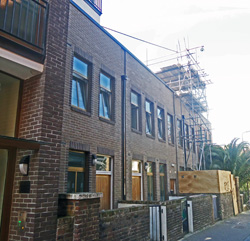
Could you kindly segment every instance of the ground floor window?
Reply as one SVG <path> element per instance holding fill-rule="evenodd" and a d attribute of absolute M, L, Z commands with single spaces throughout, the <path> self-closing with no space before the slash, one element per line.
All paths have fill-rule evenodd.
<path fill-rule="evenodd" d="M 70 151 L 69 154 L 68 169 L 68 173 L 67 192 L 70 193 L 82 192 L 86 191 L 87 187 L 85 171 L 86 158 L 86 154 L 84 152 Z"/>
<path fill-rule="evenodd" d="M 148 163 L 147 174 L 147 178 L 148 194 L 148 198 L 147 196 L 148 201 L 153 201 L 154 199 L 154 183 L 153 168 L 153 163 L 149 162 Z"/>
<path fill-rule="evenodd" d="M 161 163 L 159 167 L 160 171 L 159 169 L 160 175 L 160 199 L 161 201 L 165 201 L 166 199 L 166 179 L 165 175 L 166 171 L 165 166 L 167 165 L 162 164 Z"/>
<path fill-rule="evenodd" d="M 100 201 L 100 208 L 101 210 L 106 209 L 104 210 L 112 209 L 112 182 L 113 184 L 112 177 L 113 179 L 112 170 L 112 160 L 111 156 L 101 155 L 97 155 L 97 161 L 98 161 L 96 165 L 96 192 L 100 192 L 104 194 Z"/>
<path fill-rule="evenodd" d="M 142 190 L 142 165 L 141 161 L 133 160 L 132 163 L 132 200 L 143 200 Z"/>

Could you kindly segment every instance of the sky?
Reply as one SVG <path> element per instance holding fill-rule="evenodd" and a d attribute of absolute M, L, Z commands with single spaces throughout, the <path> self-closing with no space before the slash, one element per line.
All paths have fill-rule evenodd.
<path fill-rule="evenodd" d="M 195 48 L 200 46 L 204 46 L 205 51 L 195 53 L 200 66 L 208 75 L 213 84 L 207 86 L 207 99 L 209 107 L 208 118 L 212 124 L 213 143 L 222 145 L 229 144 L 233 138 L 239 138 L 250 142 L 250 111 L 249 107 L 250 101 L 250 16 L 250 0 L 244 0 L 157 0 L 153 1 L 145 0 L 103 0 L 103 13 L 101 17 L 101 25 L 165 47 L 170 49 L 177 50 L 177 46 L 181 46 L 181 50 L 188 48 Z M 143 62 L 153 63 L 149 60 L 166 56 L 163 60 L 171 58 L 173 52 L 152 46 L 112 32 L 109 32 L 116 38 L 136 56 Z M 148 66 L 154 71 L 158 71 L 160 67 L 171 65 L 170 61 L 161 63 L 161 66 L 157 65 Z"/>

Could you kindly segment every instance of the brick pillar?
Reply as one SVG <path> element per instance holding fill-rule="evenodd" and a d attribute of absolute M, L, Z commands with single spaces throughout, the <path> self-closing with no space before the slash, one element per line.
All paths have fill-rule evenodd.
<path fill-rule="evenodd" d="M 58 216 L 70 216 L 74 217 L 72 240 L 76 241 L 85 240 L 99 240 L 99 218 L 100 198 L 103 195 L 100 193 L 81 193 L 77 194 L 63 194 L 59 195 L 59 209 Z M 60 240 L 60 236 L 58 235 L 56 240 Z"/>

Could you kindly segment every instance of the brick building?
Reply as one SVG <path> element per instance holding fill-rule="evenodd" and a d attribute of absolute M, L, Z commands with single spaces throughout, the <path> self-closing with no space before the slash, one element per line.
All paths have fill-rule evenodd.
<path fill-rule="evenodd" d="M 116 209 L 118 200 L 166 200 L 168 195 L 178 193 L 177 174 L 179 169 L 196 169 L 198 164 L 198 149 L 194 137 L 197 130 L 190 116 L 191 110 L 168 84 L 151 71 L 99 24 L 101 12 L 101 1 L 79 0 L 63 1 L 38 1 L 32 0 L 6 1 L 0 0 L 0 137 L 1 174 L 0 185 L 0 240 L 55 240 L 59 194 L 79 192 L 102 192 L 101 209 Z M 24 167 L 29 166 L 27 172 Z"/>

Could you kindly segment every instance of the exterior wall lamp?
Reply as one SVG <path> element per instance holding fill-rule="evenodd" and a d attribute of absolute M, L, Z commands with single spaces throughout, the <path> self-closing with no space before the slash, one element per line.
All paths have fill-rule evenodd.
<path fill-rule="evenodd" d="M 94 154 L 92 154 L 92 166 L 95 166 L 97 163 L 97 156 Z"/>
<path fill-rule="evenodd" d="M 147 171 L 149 167 L 149 165 L 146 161 L 144 164 L 144 168 L 146 172 Z"/>
<path fill-rule="evenodd" d="M 23 156 L 19 162 L 19 169 L 22 175 L 27 176 L 28 176 L 29 168 L 29 166 L 30 156 L 24 156 L 24 158 Z"/>

